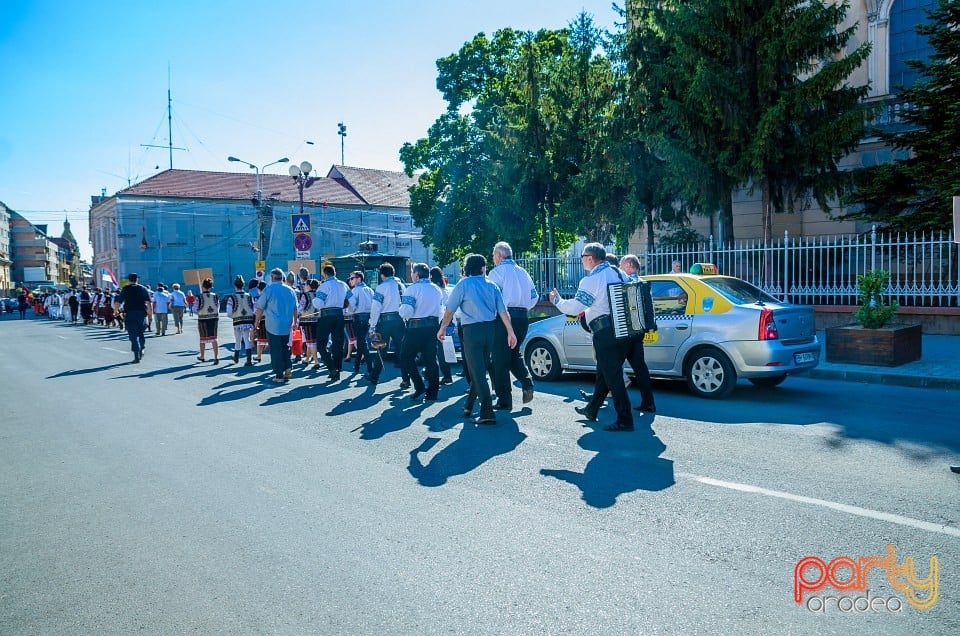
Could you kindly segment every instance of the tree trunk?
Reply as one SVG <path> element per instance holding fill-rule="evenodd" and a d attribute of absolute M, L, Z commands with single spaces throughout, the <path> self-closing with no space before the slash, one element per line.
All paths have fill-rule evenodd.
<path fill-rule="evenodd" d="M 773 286 L 773 259 L 770 251 L 772 236 L 772 225 L 770 203 L 770 183 L 768 178 L 764 176 L 761 183 L 762 200 L 761 203 L 761 216 L 763 232 L 764 259 L 763 268 L 763 280 L 765 285 L 769 288 Z"/>

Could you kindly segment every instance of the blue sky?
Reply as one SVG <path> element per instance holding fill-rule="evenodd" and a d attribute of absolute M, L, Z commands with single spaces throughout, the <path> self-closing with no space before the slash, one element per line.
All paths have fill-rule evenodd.
<path fill-rule="evenodd" d="M 59 236 L 64 217 L 68 217 L 86 258 L 91 256 L 86 229 L 90 195 L 119 190 L 169 167 L 169 151 L 141 145 L 167 145 L 168 64 L 173 100 L 173 144 L 189 150 L 172 152 L 174 168 L 241 172 L 241 164 L 226 162 L 230 154 L 260 166 L 285 156 L 296 162 L 308 159 L 322 176 L 341 157 L 337 122 L 346 123 L 345 164 L 354 166 L 400 170 L 399 146 L 424 136 L 445 105 L 435 87 L 437 59 L 453 53 L 480 31 L 489 34 L 502 27 L 530 30 L 565 27 L 582 10 L 592 15 L 599 26 L 610 29 L 618 19 L 609 0 L 493 0 L 466 2 L 451 0 L 340 2 L 321 0 L 282 4 L 250 1 L 170 0 L 159 3 L 0 0 L 0 87 L 0 201 Z M 286 166 L 276 165 L 266 171 L 281 174 Z"/>

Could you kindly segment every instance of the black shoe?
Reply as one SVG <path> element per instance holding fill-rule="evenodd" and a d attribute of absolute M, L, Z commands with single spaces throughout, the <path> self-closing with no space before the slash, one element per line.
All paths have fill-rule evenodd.
<path fill-rule="evenodd" d="M 958 466 L 950 466 L 950 469 L 952 472 L 960 474 L 960 465 L 956 465 Z"/>
<path fill-rule="evenodd" d="M 607 431 L 616 432 L 634 432 L 634 425 L 625 425 L 614 423 L 603 427 L 603 430 Z"/>
<path fill-rule="evenodd" d="M 534 397 L 534 391 L 533 387 L 528 389 L 523 389 L 522 394 L 522 403 L 526 404 L 530 403 Z"/>
<path fill-rule="evenodd" d="M 496 417 L 492 414 L 484 415 L 482 414 L 473 421 L 477 424 L 486 425 L 491 425 L 496 424 Z"/>
<path fill-rule="evenodd" d="M 509 411 L 513 410 L 511 405 L 503 404 L 498 402 L 494 407 L 494 410 L 504 410 Z"/>
<path fill-rule="evenodd" d="M 364 374 L 363 379 L 373 385 L 377 385 L 378 381 L 378 379 L 369 375 L 365 375 Z"/>
<path fill-rule="evenodd" d="M 423 396 L 427 393 L 425 388 L 421 389 L 417 389 L 410 397 L 411 401 L 415 402 L 419 400 Z"/>
<path fill-rule="evenodd" d="M 252 361 L 249 359 L 245 362 L 244 366 L 250 367 L 248 366 L 254 366 Z"/>
<path fill-rule="evenodd" d="M 634 410 L 649 413 L 655 413 L 657 408 L 653 405 L 644 405 L 642 404 L 634 408 Z"/>
<path fill-rule="evenodd" d="M 407 389 L 411 388 L 411 382 L 407 380 L 405 380 L 400 383 L 399 389 Z"/>
<path fill-rule="evenodd" d="M 448 377 L 445 377 L 440 380 L 440 384 L 451 384 L 453 381 L 452 377 L 446 376 Z"/>
<path fill-rule="evenodd" d="M 213 365 L 218 365 L 219 363 L 219 359 L 217 358 L 215 358 L 213 362 Z"/>
<path fill-rule="evenodd" d="M 233 361 L 234 363 L 238 363 L 240 354 L 238 350 L 236 350 L 233 355 Z"/>
<path fill-rule="evenodd" d="M 425 400 L 430 402 L 434 402 L 438 400 L 438 395 L 436 394 L 432 394 L 428 393 L 425 397 Z"/>
<path fill-rule="evenodd" d="M 331 372 L 329 378 L 330 381 L 339 381 L 340 379 L 340 373 L 339 371 L 337 372 Z"/>
<path fill-rule="evenodd" d="M 590 410 L 586 405 L 582 407 L 575 407 L 575 411 L 582 416 L 588 421 L 594 422 L 597 421 L 597 414 Z"/>

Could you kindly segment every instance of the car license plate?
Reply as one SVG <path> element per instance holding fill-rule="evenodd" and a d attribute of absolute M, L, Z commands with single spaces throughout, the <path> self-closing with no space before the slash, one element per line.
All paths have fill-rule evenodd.
<path fill-rule="evenodd" d="M 815 362 L 815 354 L 812 352 L 794 353 L 795 364 L 806 364 Z"/>

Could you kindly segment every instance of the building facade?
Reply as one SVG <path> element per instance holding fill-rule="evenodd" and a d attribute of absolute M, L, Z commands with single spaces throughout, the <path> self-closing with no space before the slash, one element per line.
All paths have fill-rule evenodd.
<path fill-rule="evenodd" d="M 869 41 L 871 48 L 869 58 L 850 78 L 852 85 L 869 85 L 869 101 L 880 105 L 880 112 L 874 124 L 882 128 L 899 125 L 899 111 L 905 106 L 897 95 L 901 87 L 911 87 L 918 79 L 917 73 L 906 65 L 907 59 L 928 59 L 933 49 L 925 39 L 916 33 L 915 26 L 926 20 L 926 11 L 935 8 L 936 0 L 852 0 L 847 19 L 840 27 L 856 26 L 856 34 L 848 46 L 852 48 Z M 835 219 L 848 211 L 838 205 L 828 214 L 812 201 L 793 214 L 777 214 L 773 216 L 773 236 L 782 236 L 786 230 L 792 236 L 818 236 L 860 233 L 870 230 L 870 222 Z M 763 235 L 760 192 L 743 188 L 735 194 L 733 201 L 734 236 L 738 239 L 760 239 Z M 896 151 L 874 137 L 864 139 L 858 148 L 841 162 L 842 168 L 850 170 L 889 162 L 905 156 L 903 151 Z M 703 237 L 720 237 L 721 233 L 715 217 L 692 217 L 691 226 Z M 630 240 L 630 251 L 646 251 L 647 233 L 639 229 Z"/>
<path fill-rule="evenodd" d="M 198 270 L 211 270 L 216 290 L 228 291 L 236 274 L 248 279 L 255 275 L 257 262 L 265 260 L 265 268 L 289 269 L 291 261 L 304 261 L 315 275 L 322 260 L 356 252 L 363 241 L 377 242 L 380 251 L 429 262 L 432 254 L 423 244 L 409 214 L 409 196 L 407 190 L 413 181 L 403 173 L 338 166 L 333 166 L 326 177 L 314 177 L 304 183 L 302 209 L 297 181 L 288 176 L 243 174 L 169 169 L 108 197 L 95 197 L 89 216 L 91 242 L 94 250 L 93 275 L 100 285 L 114 275 L 118 280 L 135 271 L 146 284 L 178 282 L 197 293 L 199 281 L 190 279 Z"/>
<path fill-rule="evenodd" d="M 29 284 L 45 281 L 58 281 L 60 254 L 60 247 L 46 236 L 46 225 L 34 225 L 19 213 L 8 209 L 10 220 L 10 228 L 12 263 L 10 273 L 12 286 L 16 288 L 25 283 Z"/>
<path fill-rule="evenodd" d="M 12 284 L 11 273 L 12 257 L 10 235 L 10 215 L 6 206 L 0 201 L 0 297 L 8 297 L 12 295 Z"/>

